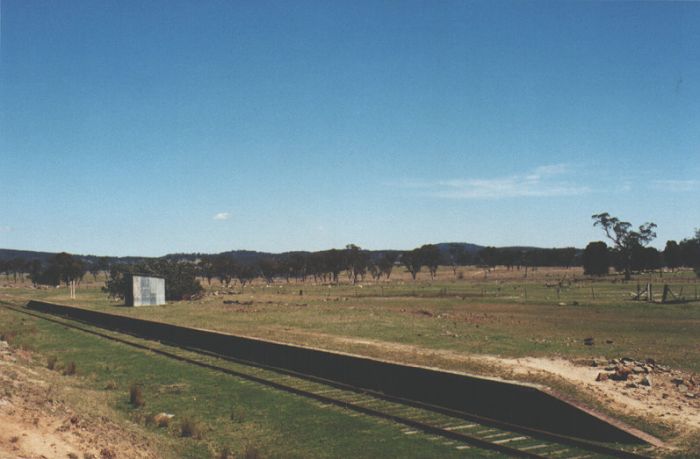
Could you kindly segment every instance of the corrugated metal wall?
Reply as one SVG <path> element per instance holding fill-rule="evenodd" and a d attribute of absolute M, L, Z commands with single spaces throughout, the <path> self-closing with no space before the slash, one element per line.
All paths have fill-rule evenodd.
<path fill-rule="evenodd" d="M 132 278 L 133 300 L 130 305 L 127 300 L 127 305 L 133 306 L 156 305 L 160 305 L 165 304 L 165 280 L 162 278 L 143 276 L 136 276 L 135 274 Z"/>

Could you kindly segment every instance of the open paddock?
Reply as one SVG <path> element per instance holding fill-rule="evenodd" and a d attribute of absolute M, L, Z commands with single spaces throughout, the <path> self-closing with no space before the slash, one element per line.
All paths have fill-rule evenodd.
<path fill-rule="evenodd" d="M 315 282 L 312 277 L 303 282 L 278 280 L 269 286 L 258 280 L 243 287 L 237 283 L 226 288 L 214 280 L 210 286 L 204 279 L 205 292 L 202 298 L 152 307 L 129 308 L 100 292 L 101 281 L 86 277 L 78 289 L 77 299 L 71 300 L 66 289 L 34 289 L 27 283 L 0 288 L 0 298 L 20 305 L 31 299 L 74 305 L 111 313 L 356 354 L 389 360 L 545 384 L 562 393 L 650 432 L 683 444 L 700 429 L 697 400 L 676 397 L 673 391 L 668 399 L 660 397 L 666 392 L 655 379 L 655 388 L 642 396 L 653 396 L 653 400 L 639 399 L 638 394 L 612 382 L 595 383 L 596 369 L 587 364 L 593 359 L 630 357 L 642 361 L 648 358 L 688 374 L 700 372 L 700 304 L 694 296 L 700 284 L 691 270 L 637 275 L 628 283 L 619 276 L 587 279 L 578 268 L 543 268 L 532 270 L 498 268 L 489 272 L 476 268 L 459 268 L 456 275 L 450 267 L 442 267 L 433 281 L 427 273 L 420 273 L 416 282 L 402 269 L 395 269 L 390 281 L 350 283 L 345 276 L 338 285 Z M 663 304 L 659 303 L 664 283 L 689 301 Z M 651 282 L 657 302 L 633 301 L 638 285 L 644 289 Z M 585 338 L 593 338 L 592 345 L 584 344 Z"/>

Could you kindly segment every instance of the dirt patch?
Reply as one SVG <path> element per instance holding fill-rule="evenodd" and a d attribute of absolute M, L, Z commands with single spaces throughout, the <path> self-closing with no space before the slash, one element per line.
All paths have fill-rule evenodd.
<path fill-rule="evenodd" d="M 81 410 L 66 401 L 66 390 L 60 380 L 63 376 L 42 368 L 31 368 L 31 354 L 11 348 L 4 342 L 0 342 L 0 420 L 0 458 L 32 458 L 87 457 L 91 454 L 94 458 L 113 457 L 124 457 L 141 459 L 162 457 L 146 438 L 111 419 L 106 407 L 95 407 L 90 411 Z M 93 395 L 86 391 L 81 396 L 87 399 Z"/>

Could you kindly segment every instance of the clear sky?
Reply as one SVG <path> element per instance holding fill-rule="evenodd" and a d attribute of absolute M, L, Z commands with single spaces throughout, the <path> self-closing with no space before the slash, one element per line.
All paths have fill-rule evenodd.
<path fill-rule="evenodd" d="M 488 245 L 582 246 L 603 236 L 591 226 L 591 214 L 605 211 L 637 225 L 651 220 L 659 225 L 657 245 L 691 236 L 700 219 L 700 3 L 607 2 L 342 1 L 78 1 L 0 0 L 0 247 L 113 255 L 158 255 L 182 251 L 215 252 L 234 249 L 275 251 L 324 249 L 354 243 L 366 248 L 406 249 L 430 242 L 462 241 Z"/>

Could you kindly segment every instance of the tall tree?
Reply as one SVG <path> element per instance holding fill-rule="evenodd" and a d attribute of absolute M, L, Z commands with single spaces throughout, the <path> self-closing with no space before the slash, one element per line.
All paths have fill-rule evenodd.
<path fill-rule="evenodd" d="M 439 266 L 442 261 L 442 256 L 438 247 L 438 246 L 431 244 L 427 244 L 422 246 L 419 250 L 420 258 L 423 265 L 427 267 L 431 276 L 431 279 L 435 280 L 436 273 Z"/>
<path fill-rule="evenodd" d="M 13 281 L 16 282 L 19 275 L 21 279 L 27 267 L 27 263 L 24 259 L 19 257 L 15 257 L 7 262 L 6 267 L 6 273 L 10 272 L 13 276 Z"/>
<path fill-rule="evenodd" d="M 695 233 L 694 244 L 695 250 L 694 265 L 693 267 L 697 277 L 700 277 L 700 229 L 696 229 Z"/>
<path fill-rule="evenodd" d="M 98 258 L 96 263 L 99 270 L 106 276 L 110 269 L 111 262 L 109 257 L 105 256 L 102 256 Z"/>
<path fill-rule="evenodd" d="M 41 278 L 43 271 L 43 267 L 41 261 L 34 259 L 29 264 L 29 277 L 35 286 L 41 283 Z"/>
<path fill-rule="evenodd" d="M 49 269 L 55 269 L 60 281 L 64 282 L 67 286 L 71 282 L 79 282 L 83 277 L 86 271 L 85 264 L 79 259 L 65 252 L 61 252 L 53 256 L 49 261 Z"/>
<path fill-rule="evenodd" d="M 665 248 L 663 252 L 663 257 L 665 266 L 673 271 L 682 265 L 682 253 L 680 248 L 677 242 L 673 240 L 669 240 L 666 244 Z"/>
<path fill-rule="evenodd" d="M 279 273 L 280 269 L 280 265 L 278 261 L 273 257 L 264 257 L 259 260 L 257 265 L 261 276 L 263 277 L 268 284 L 273 284 L 275 276 Z"/>
<path fill-rule="evenodd" d="M 369 262 L 369 257 L 366 251 L 364 251 L 358 246 L 354 244 L 348 244 L 345 249 L 345 258 L 347 265 L 347 269 L 353 284 L 357 283 L 358 278 L 362 278 L 366 272 Z"/>
<path fill-rule="evenodd" d="M 496 266 L 498 261 L 498 249 L 494 247 L 489 246 L 482 249 L 478 252 L 478 258 L 481 264 L 487 268 L 490 269 Z"/>
<path fill-rule="evenodd" d="M 97 277 L 101 271 L 97 264 L 96 260 L 88 263 L 88 270 L 93 277 L 93 279 L 96 283 Z"/>
<path fill-rule="evenodd" d="M 602 241 L 590 242 L 583 251 L 583 273 L 588 276 L 605 276 L 610 269 L 610 255 L 608 252 L 608 246 Z"/>
<path fill-rule="evenodd" d="M 655 229 L 657 225 L 649 222 L 639 226 L 638 230 L 633 230 L 631 223 L 612 217 L 607 213 L 595 214 L 591 217 L 594 221 L 594 226 L 600 226 L 605 233 L 607 238 L 613 242 L 614 246 L 614 250 L 618 252 L 626 280 L 631 279 L 632 257 L 635 249 L 646 246 L 652 240 L 656 237 Z"/>
<path fill-rule="evenodd" d="M 227 289 L 236 274 L 237 266 L 234 260 L 229 256 L 221 254 L 212 260 L 212 268 L 214 276 L 218 278 L 223 286 Z"/>
<path fill-rule="evenodd" d="M 448 245 L 448 257 L 449 263 L 453 270 L 453 274 L 457 279 L 457 267 L 466 265 L 469 261 L 469 254 L 466 250 L 464 246 L 460 244 L 453 243 Z"/>
<path fill-rule="evenodd" d="M 410 251 L 404 252 L 401 257 L 401 262 L 406 268 L 410 273 L 415 282 L 417 275 L 421 270 L 423 262 L 419 247 Z"/>
<path fill-rule="evenodd" d="M 385 276 L 388 281 L 391 274 L 395 263 L 399 255 L 395 253 L 384 253 L 381 258 L 377 261 L 377 265 L 381 273 Z"/>
<path fill-rule="evenodd" d="M 331 249 L 320 253 L 324 254 L 322 258 L 324 266 L 324 271 L 330 275 L 333 282 L 337 284 L 339 281 L 339 275 L 346 267 L 344 252 L 336 249 Z"/>
<path fill-rule="evenodd" d="M 376 262 L 370 260 L 367 266 L 367 270 L 370 274 L 372 278 L 375 282 L 379 280 L 382 274 L 381 270 L 379 266 Z"/>
<path fill-rule="evenodd" d="M 211 280 L 216 277 L 215 266 L 214 258 L 210 256 L 204 256 L 197 261 L 197 267 L 198 275 L 206 279 L 209 286 L 211 286 Z"/>
<path fill-rule="evenodd" d="M 243 291 L 244 286 L 248 283 L 252 282 L 258 275 L 258 269 L 250 264 L 244 264 L 237 267 L 236 272 L 236 276 L 238 279 L 241 286 L 241 291 Z"/>
<path fill-rule="evenodd" d="M 700 229 L 695 229 L 695 238 L 684 239 L 679 245 L 682 255 L 683 265 L 693 268 L 697 276 L 700 277 Z"/>

